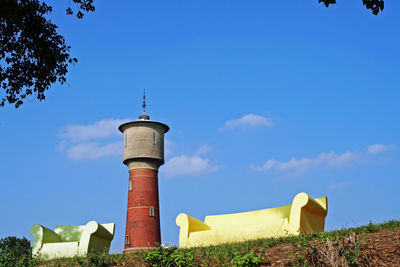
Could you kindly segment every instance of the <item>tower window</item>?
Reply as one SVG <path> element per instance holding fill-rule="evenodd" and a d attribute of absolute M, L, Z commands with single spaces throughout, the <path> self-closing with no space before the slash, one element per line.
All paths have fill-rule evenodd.
<path fill-rule="evenodd" d="M 152 217 L 154 217 L 154 207 L 150 207 L 150 212 L 149 216 Z"/>
<path fill-rule="evenodd" d="M 129 191 L 133 190 L 132 189 L 132 180 L 129 180 Z"/>
<path fill-rule="evenodd" d="M 127 146 L 127 134 L 125 134 L 124 137 L 124 145 L 126 149 Z"/>
<path fill-rule="evenodd" d="M 155 136 L 156 138 L 156 134 L 154 131 L 153 134 L 153 146 L 157 145 L 156 144 L 156 139 Z"/>
<path fill-rule="evenodd" d="M 127 234 L 126 238 L 125 245 L 130 245 L 129 241 L 129 237 Z"/>

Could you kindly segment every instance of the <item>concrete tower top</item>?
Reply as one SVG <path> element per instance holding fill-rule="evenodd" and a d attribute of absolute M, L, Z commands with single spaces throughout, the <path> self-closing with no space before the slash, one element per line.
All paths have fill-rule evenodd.
<path fill-rule="evenodd" d="M 149 120 L 149 116 L 145 114 L 146 103 L 145 100 L 145 96 L 143 96 L 143 114 L 139 116 L 139 120 L 125 123 L 119 126 L 119 129 L 124 135 L 123 163 L 128 165 L 129 169 L 147 168 L 156 169 L 164 163 L 164 134 L 169 131 L 169 127 L 162 123 Z"/>
<path fill-rule="evenodd" d="M 160 129 L 161 128 L 163 133 L 167 133 L 169 130 L 170 129 L 169 126 L 160 122 L 149 120 L 140 119 L 140 120 L 133 121 L 129 122 L 123 124 L 118 127 L 118 130 L 123 133 L 129 128 L 137 126 L 150 127 L 155 127 L 155 125 L 158 125 Z M 153 124 L 154 126 L 151 125 Z"/>

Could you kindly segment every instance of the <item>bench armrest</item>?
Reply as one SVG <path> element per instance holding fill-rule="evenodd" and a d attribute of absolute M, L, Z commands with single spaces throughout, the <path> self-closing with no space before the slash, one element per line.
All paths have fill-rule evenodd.
<path fill-rule="evenodd" d="M 298 193 L 293 200 L 289 219 L 289 223 L 290 229 L 296 232 L 320 232 L 324 231 L 325 218 L 327 215 L 327 198 L 325 197 L 315 199 L 311 197 L 305 193 Z"/>
<path fill-rule="evenodd" d="M 52 243 L 61 242 L 61 238 L 58 234 L 51 230 L 41 225 L 37 224 L 36 224 L 31 227 L 30 232 L 31 234 L 34 238 L 32 249 L 32 254 L 35 256 L 39 251 L 42 247 L 44 243 Z"/>
<path fill-rule="evenodd" d="M 95 221 L 91 221 L 86 224 L 84 232 L 82 234 L 86 233 L 85 232 L 91 235 L 94 235 L 100 238 L 108 240 L 112 240 L 114 236 L 114 224 L 112 224 L 112 231 L 110 231 L 100 224 Z"/>
<path fill-rule="evenodd" d="M 92 252 L 96 251 L 101 252 L 108 252 L 110 244 L 113 239 L 114 235 L 115 224 L 114 223 L 102 225 L 94 221 L 90 221 L 85 225 L 85 229 L 82 233 L 78 249 L 78 254 L 83 256 L 88 252 Z M 99 251 L 104 249 L 108 251 Z"/>
<path fill-rule="evenodd" d="M 211 227 L 205 223 L 199 220 L 184 213 L 182 213 L 177 216 L 176 220 L 176 224 L 180 227 L 179 242 L 180 246 L 182 247 L 187 241 L 191 232 L 195 232 L 207 230 L 211 230 Z"/>

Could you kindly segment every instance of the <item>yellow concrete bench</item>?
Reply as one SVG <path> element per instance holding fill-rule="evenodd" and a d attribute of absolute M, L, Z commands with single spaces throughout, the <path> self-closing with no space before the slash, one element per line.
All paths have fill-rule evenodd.
<path fill-rule="evenodd" d="M 244 241 L 270 237 L 276 237 L 288 235 L 296 235 L 300 233 L 320 232 L 324 231 L 325 218 L 327 214 L 327 197 L 314 199 L 305 193 L 300 193 L 295 196 L 291 205 L 268 209 L 239 213 L 219 215 L 206 216 L 203 222 L 184 213 L 179 214 L 176 219 L 176 224 L 180 226 L 179 245 L 182 248 L 205 246 Z"/>
<path fill-rule="evenodd" d="M 114 236 L 115 225 L 114 223 L 100 224 L 95 221 L 89 221 L 86 225 L 76 226 L 57 226 L 54 231 L 38 224 L 33 225 L 30 232 L 34 239 L 32 250 L 33 255 L 46 259 L 52 259 L 65 257 L 84 256 L 88 253 L 108 253 L 111 242 Z"/>

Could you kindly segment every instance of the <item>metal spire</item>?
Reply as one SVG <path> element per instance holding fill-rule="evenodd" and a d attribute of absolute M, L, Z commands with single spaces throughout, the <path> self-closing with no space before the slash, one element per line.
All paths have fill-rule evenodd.
<path fill-rule="evenodd" d="M 146 102 L 145 98 L 146 98 L 145 94 L 145 90 L 144 88 L 143 98 L 143 102 L 142 106 L 143 110 L 143 114 L 145 114 L 145 110 L 147 105 L 146 106 Z"/>
<path fill-rule="evenodd" d="M 143 109 L 143 114 L 139 116 L 139 119 L 142 120 L 149 120 L 149 116 L 145 114 L 146 108 L 147 106 L 146 101 L 145 90 L 144 88 L 143 99 L 142 107 Z"/>

